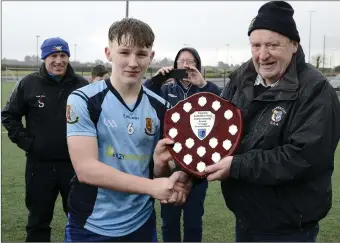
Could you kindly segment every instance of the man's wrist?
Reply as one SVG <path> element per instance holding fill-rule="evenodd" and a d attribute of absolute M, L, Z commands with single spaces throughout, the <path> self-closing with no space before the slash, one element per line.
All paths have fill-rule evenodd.
<path fill-rule="evenodd" d="M 207 85 L 207 83 L 204 79 L 203 82 L 199 85 L 197 86 L 202 89 L 203 88 Z"/>
<path fill-rule="evenodd" d="M 158 163 L 160 164 L 155 163 L 154 166 L 154 176 L 157 177 L 166 177 L 170 175 L 171 173 L 170 165 L 167 163 Z"/>

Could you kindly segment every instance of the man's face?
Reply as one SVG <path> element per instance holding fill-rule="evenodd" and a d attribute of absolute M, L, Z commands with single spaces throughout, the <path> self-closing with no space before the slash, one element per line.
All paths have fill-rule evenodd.
<path fill-rule="evenodd" d="M 47 69 L 48 73 L 52 74 L 56 76 L 61 76 L 65 74 L 66 72 L 67 66 L 69 62 L 69 58 L 67 54 L 63 52 L 55 52 L 57 53 L 53 53 L 50 55 L 44 60 L 46 69 Z"/>
<path fill-rule="evenodd" d="M 177 68 L 180 69 L 184 69 L 189 66 L 195 66 L 196 68 L 196 61 L 192 53 L 188 51 L 184 51 L 182 52 L 181 52 L 178 58 L 177 63 Z"/>
<path fill-rule="evenodd" d="M 189 66 L 193 66 L 196 67 L 197 65 L 196 61 L 193 55 L 190 51 L 185 51 L 181 52 L 177 60 L 177 68 L 180 69 L 185 69 L 189 67 Z M 188 85 L 189 83 L 189 81 L 181 80 L 183 84 Z M 192 78 L 192 74 L 190 71 L 188 74 L 188 79 L 190 79 Z"/>
<path fill-rule="evenodd" d="M 95 78 L 91 78 L 91 80 L 89 81 L 94 82 L 100 80 L 106 79 L 110 77 L 109 73 L 107 73 L 102 76 L 96 76 Z"/>
<path fill-rule="evenodd" d="M 125 84 L 130 85 L 143 82 L 142 81 L 143 76 L 151 62 L 153 58 L 154 54 L 151 47 L 147 48 L 148 47 L 141 48 L 137 46 L 127 46 L 122 43 L 127 43 L 123 36 L 121 45 L 118 45 L 117 41 L 110 42 L 109 47 L 106 47 L 105 50 L 106 56 L 109 61 L 112 61 L 112 77 L 119 82 Z"/>
<path fill-rule="evenodd" d="M 275 82 L 283 76 L 285 72 L 291 61 L 293 54 L 297 52 L 298 44 L 296 41 L 291 41 L 286 37 L 278 33 L 268 30 L 262 29 L 258 29 L 253 31 L 250 36 L 250 41 L 252 54 L 252 58 L 255 68 L 257 72 L 266 82 L 271 83 Z"/>

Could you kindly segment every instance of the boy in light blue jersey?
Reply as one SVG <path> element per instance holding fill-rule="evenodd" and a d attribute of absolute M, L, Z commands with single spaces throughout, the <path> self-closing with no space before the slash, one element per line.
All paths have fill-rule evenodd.
<path fill-rule="evenodd" d="M 171 156 L 166 147 L 173 143 L 170 139 L 161 139 L 164 114 L 169 105 L 165 100 L 146 88 L 142 86 L 142 78 L 154 55 L 152 48 L 154 40 L 154 35 L 150 27 L 141 21 L 129 18 L 113 23 L 109 30 L 109 46 L 104 49 L 108 60 L 112 62 L 112 73 L 109 79 L 101 80 L 75 91 L 69 96 L 67 106 L 67 135 L 69 151 L 73 165 L 77 175 L 72 181 L 72 186 L 69 198 L 69 218 L 65 231 L 65 241 L 80 242 L 104 242 L 137 241 L 152 242 L 155 230 L 154 197 L 164 203 L 184 204 L 191 186 L 191 181 L 186 173 L 179 171 L 172 174 L 168 165 Z"/>

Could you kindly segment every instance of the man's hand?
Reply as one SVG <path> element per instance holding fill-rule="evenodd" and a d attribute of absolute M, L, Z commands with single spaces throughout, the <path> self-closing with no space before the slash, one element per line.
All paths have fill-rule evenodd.
<path fill-rule="evenodd" d="M 188 174 L 182 171 L 176 171 L 178 172 L 174 172 L 172 176 L 176 174 L 175 178 L 179 178 L 178 179 L 174 186 L 174 190 L 172 195 L 170 199 L 168 200 L 161 200 L 161 203 L 166 204 L 174 204 L 175 206 L 182 205 L 185 203 L 193 184 L 192 179 Z M 179 175 L 178 177 L 176 176 Z"/>
<path fill-rule="evenodd" d="M 168 178 L 157 178 L 153 180 L 153 184 L 148 194 L 152 196 L 152 197 L 161 201 L 168 201 L 172 196 L 173 195 L 176 182 L 180 179 L 181 175 L 180 173 L 174 173 Z"/>
<path fill-rule="evenodd" d="M 154 76 L 158 75 L 159 74 L 165 75 L 170 72 L 170 71 L 174 69 L 172 66 L 168 66 L 170 67 L 163 67 L 156 72 Z M 162 84 L 172 83 L 170 82 L 175 82 L 175 79 L 171 78 L 167 79 L 169 80 L 167 80 Z"/>
<path fill-rule="evenodd" d="M 220 181 L 224 180 L 228 178 L 230 174 L 230 169 L 233 158 L 233 156 L 227 156 L 215 164 L 208 166 L 205 168 L 205 172 L 209 173 L 207 180 L 210 181 L 218 180 Z"/>
<path fill-rule="evenodd" d="M 169 67 L 163 67 L 156 72 L 154 76 L 155 76 L 161 73 L 162 75 L 166 75 L 165 74 L 170 72 L 170 71 L 174 69 L 172 66 L 167 66 Z"/>
<path fill-rule="evenodd" d="M 167 147 L 168 146 L 173 144 L 174 142 L 174 141 L 168 138 L 164 138 L 164 139 L 159 140 L 156 145 L 153 156 L 153 158 L 155 166 L 168 166 L 168 162 L 172 159 L 172 157 Z"/>
<path fill-rule="evenodd" d="M 164 199 L 160 199 L 162 203 L 167 203 L 171 204 L 180 205 L 184 204 L 192 186 L 192 180 L 188 174 L 182 171 L 177 171 L 172 174 L 169 178 L 175 180 L 172 188 L 171 197 Z M 160 177 L 165 176 L 170 173 L 169 161 L 172 160 L 172 157 L 167 147 L 167 146 L 171 145 L 175 142 L 167 137 L 163 139 L 159 140 L 156 146 L 153 157 L 154 161 L 154 177 Z M 164 178 L 158 178 L 161 179 L 166 179 Z"/>
<path fill-rule="evenodd" d="M 198 88 L 203 88 L 206 84 L 207 83 L 204 79 L 202 75 L 199 71 L 195 66 L 191 66 L 185 65 L 186 70 L 187 68 L 188 75 L 188 79 L 183 79 L 183 81 L 185 81 L 189 82 L 194 85 L 200 87 Z"/>

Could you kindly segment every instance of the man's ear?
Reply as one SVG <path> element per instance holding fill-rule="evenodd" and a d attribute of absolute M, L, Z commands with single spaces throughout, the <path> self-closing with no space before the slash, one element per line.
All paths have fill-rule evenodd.
<path fill-rule="evenodd" d="M 152 51 L 151 54 L 150 58 L 150 62 L 149 65 L 150 65 L 155 55 L 155 51 Z"/>
<path fill-rule="evenodd" d="M 299 43 L 296 41 L 292 41 L 293 47 L 293 53 L 294 55 L 297 51 Z"/>
<path fill-rule="evenodd" d="M 105 54 L 108 61 L 112 62 L 111 52 L 109 47 L 105 47 Z"/>

